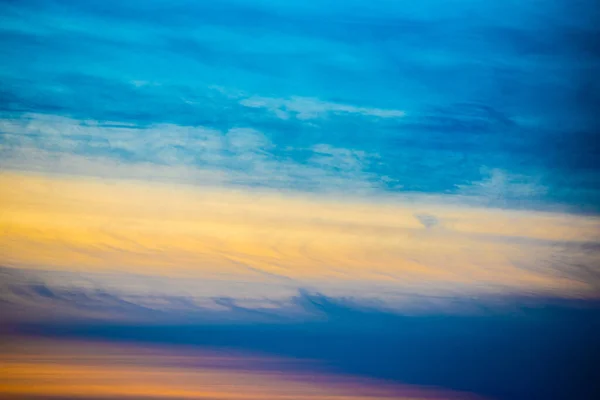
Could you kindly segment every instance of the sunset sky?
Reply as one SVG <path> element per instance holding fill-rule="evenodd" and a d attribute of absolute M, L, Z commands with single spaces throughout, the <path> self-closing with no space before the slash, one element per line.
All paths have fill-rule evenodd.
<path fill-rule="evenodd" d="M 592 365 L 598 363 L 600 330 L 600 124 L 596 114 L 600 106 L 598 7 L 592 1 L 374 0 L 126 0 L 0 0 L 0 372 L 0 397 L 27 398 L 375 399 L 592 399 Z"/>

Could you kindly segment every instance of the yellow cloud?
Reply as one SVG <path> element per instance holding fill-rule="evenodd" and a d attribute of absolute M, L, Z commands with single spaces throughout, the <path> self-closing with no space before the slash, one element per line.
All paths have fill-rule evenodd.
<path fill-rule="evenodd" d="M 3 172 L 0 176 L 0 263 L 7 266 L 72 271 L 112 272 L 195 279 L 217 279 L 250 282 L 289 282 L 320 287 L 351 285 L 357 287 L 375 285 L 426 292 L 445 290 L 463 290 L 476 292 L 537 291 L 566 295 L 590 295 L 595 286 L 578 278 L 570 266 L 553 263 L 562 245 L 596 241 L 600 227 L 600 219 L 572 215 L 500 210 L 385 200 L 352 200 L 321 196 L 312 197 L 280 192 L 182 185 Z M 426 229 L 415 216 L 421 213 L 434 214 L 441 222 L 434 229 Z M 578 254 L 577 263 L 591 263 L 590 254 Z"/>

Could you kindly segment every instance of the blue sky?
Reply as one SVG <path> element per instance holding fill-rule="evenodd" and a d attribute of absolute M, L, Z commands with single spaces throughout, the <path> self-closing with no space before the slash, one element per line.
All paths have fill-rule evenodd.
<path fill-rule="evenodd" d="M 356 165 L 371 186 L 391 192 L 456 193 L 474 182 L 502 181 L 509 188 L 494 205 L 532 208 L 558 204 L 576 211 L 596 212 L 598 200 L 596 120 L 598 48 L 591 7 L 556 0 L 545 4 L 510 2 L 495 6 L 479 1 L 406 3 L 387 1 L 363 2 L 289 2 L 231 1 L 215 3 L 199 1 L 151 2 L 142 7 L 136 2 L 19 1 L 2 3 L 2 106 L 5 118 L 25 119 L 28 113 L 67 117 L 80 121 L 92 120 L 107 127 L 126 123 L 140 130 L 128 147 L 115 145 L 99 131 L 93 137 L 69 136 L 69 150 L 82 155 L 104 156 L 121 162 L 186 163 L 203 167 L 214 162 L 181 143 L 202 140 L 193 133 L 177 132 L 161 143 L 147 143 L 145 127 L 158 124 L 213 129 L 224 132 L 240 128 L 253 130 L 244 145 L 259 149 L 267 158 L 308 165 L 321 157 L 318 148 L 344 149 L 343 161 L 327 154 L 329 161 L 316 167 L 351 174 Z M 43 131 L 28 132 L 29 146 L 54 152 L 63 150 L 60 143 L 48 141 Z M 285 178 L 285 185 L 311 191 L 319 185 L 306 176 Z M 2 135 L 3 150 L 24 147 L 23 139 Z M 247 168 L 230 156 L 218 168 Z"/>

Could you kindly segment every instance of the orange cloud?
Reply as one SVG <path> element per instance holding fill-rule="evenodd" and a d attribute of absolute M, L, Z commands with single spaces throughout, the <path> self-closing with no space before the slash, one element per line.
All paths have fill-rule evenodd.
<path fill-rule="evenodd" d="M 54 397 L 80 399 L 109 398 L 118 398 L 258 400 L 307 400 L 311 399 L 350 400 L 403 399 L 408 400 L 430 399 L 465 399 L 474 397 L 453 393 L 391 384 L 352 377 L 333 375 L 314 365 L 311 373 L 303 363 L 254 355 L 225 353 L 185 349 L 91 342 L 15 338 L 6 340 L 0 350 L 0 397 L 8 399 L 15 398 L 45 398 Z"/>

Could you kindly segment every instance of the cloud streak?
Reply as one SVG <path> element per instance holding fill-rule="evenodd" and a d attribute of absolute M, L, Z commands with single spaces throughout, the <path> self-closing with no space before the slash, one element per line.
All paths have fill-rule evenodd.
<path fill-rule="evenodd" d="M 357 400 L 394 399 L 475 399 L 470 395 L 390 383 L 336 374 L 321 366 L 310 363 L 241 352 L 206 350 L 192 348 L 180 349 L 170 346 L 121 344 L 99 341 L 80 341 L 10 338 L 11 347 L 0 347 L 3 374 L 0 380 L 0 393 L 7 398 L 45 398 L 49 396 L 76 399 L 120 398 L 193 399 L 255 400 L 262 399 L 352 399 Z"/>
<path fill-rule="evenodd" d="M 599 227 L 597 219 L 560 214 L 494 210 L 436 203 L 369 199 L 314 196 L 259 190 L 248 191 L 216 186 L 198 186 L 132 181 L 2 173 L 1 178 L 3 212 L 0 222 L 2 228 L 0 261 L 12 267 L 145 275 L 199 280 L 209 279 L 276 284 L 286 287 L 314 287 L 322 291 L 358 291 L 382 295 L 405 289 L 426 293 L 456 292 L 489 293 L 533 292 L 571 296 L 593 296 L 598 283 L 579 276 L 577 265 L 592 267 L 595 261 L 594 250 Z M 427 229 L 414 215 L 432 214 L 444 222 L 443 229 Z M 568 257 L 568 264 L 552 263 L 557 257 Z"/>
<path fill-rule="evenodd" d="M 282 119 L 289 119 L 292 115 L 301 120 L 307 120 L 314 119 L 325 116 L 330 113 L 344 113 L 383 118 L 400 118 L 405 115 L 405 111 L 395 110 L 388 110 L 375 108 L 359 107 L 343 104 L 321 101 L 317 99 L 294 97 L 290 99 L 283 99 L 259 97 L 250 97 L 240 101 L 240 104 L 252 108 L 264 108 L 269 110 Z"/>
<path fill-rule="evenodd" d="M 1 166 L 5 168 L 31 170 L 114 177 L 126 175 L 130 177 L 153 180 L 153 169 L 156 177 L 165 181 L 181 181 L 200 184 L 211 182 L 225 185 L 262 186 L 301 190 L 332 191 L 348 188 L 361 192 L 372 190 L 382 186 L 380 178 L 366 170 L 370 155 L 328 145 L 317 145 L 311 148 L 290 150 L 282 153 L 276 153 L 273 144 L 268 137 L 255 129 L 245 128 L 233 128 L 225 132 L 205 127 L 188 127 L 164 124 L 144 128 L 91 121 L 79 121 L 68 118 L 39 115 L 29 115 L 22 118 L 2 121 L 0 127 L 4 139 L 0 149 L 4 156 Z M 117 168 L 123 162 L 128 168 Z"/>
<path fill-rule="evenodd" d="M 310 382 L 333 382 L 335 375 L 348 377 L 354 382 L 371 382 L 394 398 L 401 398 L 405 390 L 416 390 L 419 386 L 447 388 L 440 395 L 444 398 L 455 395 L 462 399 L 460 392 L 500 399 L 529 399 L 533 396 L 560 398 L 571 396 L 587 398 L 593 389 L 589 373 L 597 343 L 595 333 L 600 326 L 597 304 L 560 299 L 522 298 L 454 299 L 453 312 L 431 312 L 408 315 L 350 298 L 334 298 L 301 290 L 285 304 L 278 307 L 232 307 L 232 300 L 217 299 L 216 303 L 225 304 L 226 308 L 219 311 L 187 309 L 178 319 L 163 319 L 158 311 L 146 321 L 124 318 L 115 311 L 127 309 L 122 305 L 112 304 L 114 318 L 55 318 L 51 320 L 21 321 L 13 332 L 33 338 L 27 349 L 43 355 L 35 346 L 40 338 L 60 339 L 67 347 L 66 354 L 78 349 L 77 342 L 86 341 L 113 343 L 121 356 L 137 349 L 168 346 L 170 353 L 195 354 L 189 359 L 140 359 L 139 364 L 148 367 L 162 360 L 177 367 L 190 363 L 195 368 L 216 367 L 224 373 L 242 370 L 251 375 L 277 370 L 279 374 L 291 371 L 301 378 L 304 373 L 310 373 Z M 231 357 L 236 353 L 264 355 L 247 363 Z M 195 370 L 186 368 L 173 376 L 185 376 Z M 140 313 L 130 309 L 125 315 L 140 317 Z M 89 355 L 78 352 L 78 363 Z M 265 318 L 266 314 L 283 316 L 279 319 Z M 236 382 L 235 376 L 226 376 L 225 381 Z M 252 310 L 252 324 L 245 319 Z M 229 358 L 221 360 L 219 355 L 225 352 Z M 63 353 L 63 361 L 74 362 Z M 256 388 L 265 386 L 253 379 Z M 206 353 L 215 355 L 204 362 Z M 388 381 L 383 388 L 378 380 Z M 546 354 L 553 354 L 552 360 L 546 359 Z M 109 382 L 102 382 L 103 387 L 109 388 Z M 315 381 L 315 375 L 324 378 Z M 426 397 L 435 393 L 422 393 Z M 9 349 L 19 348 L 13 344 Z"/>

